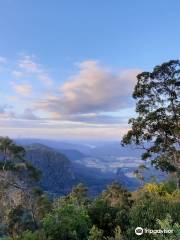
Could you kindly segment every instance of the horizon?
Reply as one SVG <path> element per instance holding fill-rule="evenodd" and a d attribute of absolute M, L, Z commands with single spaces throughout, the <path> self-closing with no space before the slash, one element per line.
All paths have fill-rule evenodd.
<path fill-rule="evenodd" d="M 133 89 L 136 83 L 136 75 L 143 71 L 151 71 L 157 65 L 172 59 L 179 59 L 180 53 L 180 32 L 178 23 L 180 19 L 179 11 L 180 1 L 174 0 L 170 3 L 162 0 L 145 3 L 141 0 L 137 2 L 115 0 L 110 2 L 98 1 L 85 2 L 81 0 L 74 2 L 63 1 L 45 2 L 41 0 L 37 1 L 33 0 L 29 2 L 9 0 L 0 2 L 0 22 L 1 26 L 0 53 L 0 82 L 1 86 L 0 93 L 1 100 L 0 107 L 0 135 L 14 138 L 23 137 L 55 140 L 60 139 L 66 139 L 74 141 L 106 141 L 119 141 L 129 128 L 127 120 L 135 115 L 135 102 L 132 98 Z"/>

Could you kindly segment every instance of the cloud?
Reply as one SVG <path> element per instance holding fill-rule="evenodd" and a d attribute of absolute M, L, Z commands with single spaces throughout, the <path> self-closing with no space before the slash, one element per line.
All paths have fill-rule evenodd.
<path fill-rule="evenodd" d="M 119 138 L 127 129 L 127 119 L 133 115 L 133 103 L 131 99 L 131 95 L 136 81 L 136 75 L 142 70 L 134 69 L 126 69 L 118 71 L 113 71 L 96 61 L 85 61 L 78 64 L 78 68 L 76 74 L 70 76 L 63 84 L 58 86 L 58 81 L 54 84 L 46 68 L 37 62 L 35 56 L 21 56 L 15 69 L 14 68 L 14 62 L 5 73 L 8 80 L 13 75 L 14 80 L 9 82 L 12 89 L 4 90 L 1 92 L 2 102 L 13 104 L 13 107 L 5 105 L 0 106 L 0 126 L 1 134 L 16 136 L 22 133 L 28 136 L 58 138 L 61 136 L 67 138 L 100 138 Z M 8 61 L 4 58 L 0 57 L 0 68 L 4 69 L 4 64 Z M 45 85 L 39 84 L 41 82 Z"/>
<path fill-rule="evenodd" d="M 121 136 L 122 136 L 126 133 L 128 129 L 127 125 L 118 124 L 114 125 L 108 125 L 104 124 L 100 125 L 75 123 L 59 121 L 52 121 L 46 120 L 48 121 L 36 120 L 37 121 L 32 120 L 20 119 L 6 120 L 0 119 L 0 127 L 1 135 L 2 135 L 18 138 L 22 133 L 22 137 L 27 136 L 30 138 L 36 138 L 61 139 L 59 138 L 66 139 L 94 139 L 115 139 L 119 140 Z"/>
<path fill-rule="evenodd" d="M 21 114 L 20 118 L 24 119 L 33 120 L 37 120 L 38 119 L 36 115 L 34 113 L 32 109 L 28 108 L 24 110 L 23 114 Z"/>
<path fill-rule="evenodd" d="M 33 60 L 33 57 L 26 55 L 21 59 L 20 59 L 19 63 L 19 67 L 27 72 L 32 73 L 39 73 L 40 71 L 38 64 Z"/>
<path fill-rule="evenodd" d="M 109 116 L 105 114 L 89 113 L 91 114 L 80 114 L 70 115 L 68 119 L 69 121 L 80 122 L 85 122 L 95 124 L 117 124 L 127 122 L 127 121 L 126 117 L 123 118 L 119 116 Z"/>
<path fill-rule="evenodd" d="M 35 61 L 35 57 L 27 55 L 26 55 L 22 57 L 19 62 L 19 65 L 18 65 L 21 71 L 16 71 L 18 70 L 13 71 L 13 74 L 17 77 L 21 77 L 25 75 L 30 75 L 34 76 L 43 83 L 48 86 L 53 85 L 53 81 L 50 77 L 46 70 L 40 64 Z"/>
<path fill-rule="evenodd" d="M 45 99 L 38 102 L 36 106 L 54 115 L 55 115 L 61 119 L 82 119 L 86 120 L 91 119 L 101 119 L 104 117 L 97 115 L 103 112 L 119 111 L 118 110 L 123 108 L 127 108 L 132 105 L 131 97 L 134 86 L 136 82 L 136 76 L 140 70 L 136 69 L 126 69 L 119 72 L 115 73 L 101 66 L 98 62 L 94 61 L 86 61 L 79 64 L 79 72 L 75 75 L 70 77 L 68 81 L 60 87 L 58 95 L 49 97 Z M 93 113 L 97 114 L 93 117 L 89 117 L 88 115 Z M 87 114 L 85 118 L 85 114 Z"/>
<path fill-rule="evenodd" d="M 37 75 L 37 78 L 41 81 L 48 86 L 54 85 L 53 84 L 53 80 L 49 77 L 47 73 L 41 73 Z"/>
<path fill-rule="evenodd" d="M 8 97 L 7 95 L 7 99 L 10 101 L 14 101 L 12 102 L 18 101 L 18 96 L 13 95 L 9 95 Z"/>
<path fill-rule="evenodd" d="M 127 116 L 122 117 L 118 116 L 112 116 L 104 114 L 98 113 L 79 114 L 67 115 L 62 115 L 58 112 L 51 112 L 50 116 L 52 116 L 49 119 L 59 120 L 64 121 L 77 122 L 82 123 L 99 124 L 112 124 L 127 123 Z"/>
<path fill-rule="evenodd" d="M 0 105 L 0 119 L 6 119 L 14 117 L 14 113 L 10 110 L 12 110 L 12 107 L 7 105 Z"/>
<path fill-rule="evenodd" d="M 16 92 L 17 93 L 21 95 L 26 96 L 30 95 L 32 91 L 32 86 L 28 83 L 19 83 L 19 84 L 12 82 L 12 85 L 14 89 Z"/>

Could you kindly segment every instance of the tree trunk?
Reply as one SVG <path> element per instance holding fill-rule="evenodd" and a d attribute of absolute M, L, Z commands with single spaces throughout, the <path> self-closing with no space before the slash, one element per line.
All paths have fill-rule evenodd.
<path fill-rule="evenodd" d="M 180 188 L 180 172 L 177 172 L 176 174 L 176 178 L 177 182 L 176 184 L 178 191 Z"/>

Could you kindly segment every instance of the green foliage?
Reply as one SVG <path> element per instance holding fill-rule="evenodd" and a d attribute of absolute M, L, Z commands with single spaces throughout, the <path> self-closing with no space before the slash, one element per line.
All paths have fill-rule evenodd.
<path fill-rule="evenodd" d="M 115 182 L 108 186 L 107 185 L 107 189 L 101 193 L 100 198 L 108 202 L 110 206 L 119 207 L 130 207 L 132 203 L 131 196 L 130 192 L 129 192 L 125 189 L 118 183 Z"/>
<path fill-rule="evenodd" d="M 103 238 L 103 230 L 98 229 L 94 224 L 90 231 L 90 235 L 88 239 L 89 240 L 102 240 Z"/>
<path fill-rule="evenodd" d="M 28 209 L 23 206 L 20 205 L 16 207 L 12 209 L 11 209 L 8 215 L 7 228 L 8 234 L 14 237 L 16 237 L 26 230 L 28 229 L 33 231 L 36 229 L 36 225 L 35 220 L 32 215 L 30 209 Z"/>
<path fill-rule="evenodd" d="M 2 159 L 0 162 L 0 174 L 1 172 L 0 179 L 2 181 L 7 182 L 7 184 L 18 188 L 22 188 L 23 187 L 18 184 L 17 185 L 17 180 L 15 183 L 6 179 L 5 180 L 4 174 L 7 172 L 11 172 L 17 177 L 21 178 L 23 177 L 26 182 L 26 186 L 29 180 L 30 181 L 38 181 L 40 178 L 40 171 L 38 170 L 33 166 L 25 160 L 25 150 L 23 147 L 16 144 L 10 138 L 6 137 L 0 137 L 0 152 Z"/>
<path fill-rule="evenodd" d="M 140 181 L 141 185 L 142 187 L 144 183 L 145 178 L 144 180 L 144 174 L 143 176 L 144 171 L 148 169 L 144 164 L 140 164 L 142 165 L 139 165 L 138 170 L 137 168 L 134 172 L 134 176 Z"/>
<path fill-rule="evenodd" d="M 1 239 L 0 237 L 0 240 L 49 240 L 46 237 L 44 232 L 39 230 L 40 231 L 32 232 L 28 230 L 24 232 L 19 236 L 11 238 L 3 238 Z"/>
<path fill-rule="evenodd" d="M 28 231 L 24 231 L 26 232 L 23 232 L 22 236 L 15 238 L 15 240 L 40 240 L 36 232 L 32 233 L 34 232 Z"/>
<path fill-rule="evenodd" d="M 116 220 L 119 209 L 114 207 L 112 207 L 105 201 L 101 199 L 96 199 L 91 205 L 88 212 L 92 222 L 100 229 L 103 230 L 104 236 L 109 236 L 113 234 L 114 229 L 116 226 L 117 225 Z"/>
<path fill-rule="evenodd" d="M 88 198 L 88 188 L 83 184 L 81 183 L 79 184 L 73 188 L 71 193 L 64 198 L 66 202 L 71 202 L 75 203 L 76 201 L 76 204 L 81 205 L 87 205 L 89 201 Z"/>
<path fill-rule="evenodd" d="M 43 227 L 46 234 L 51 240 L 63 239 L 76 240 L 86 240 L 89 232 L 89 229 L 91 225 L 89 217 L 86 210 L 83 206 L 79 206 L 76 204 L 64 203 L 64 205 L 61 201 L 61 204 L 50 213 L 43 219 Z"/>
<path fill-rule="evenodd" d="M 104 230 L 98 229 L 94 224 L 92 228 L 90 231 L 90 235 L 88 239 L 89 240 L 123 240 L 120 227 L 118 226 L 115 228 L 114 232 L 114 236 L 109 236 L 105 237 L 103 231 Z"/>
<path fill-rule="evenodd" d="M 122 236 L 122 232 L 120 227 L 118 225 L 115 229 L 114 233 L 115 237 L 114 235 L 114 240 L 122 240 L 123 239 Z"/>
<path fill-rule="evenodd" d="M 10 138 L 6 137 L 0 137 L 0 152 L 2 156 L 2 160 L 0 165 L 0 169 L 4 171 L 7 170 L 18 170 L 18 168 L 16 164 L 24 162 L 25 151 L 23 147 L 16 145 Z"/>
<path fill-rule="evenodd" d="M 150 229 L 157 229 L 165 227 L 176 230 L 179 228 L 180 216 L 180 191 L 169 187 L 167 183 L 155 184 L 157 183 L 149 183 L 139 190 L 139 197 L 132 202 L 130 194 L 124 189 L 116 183 L 113 183 L 97 198 L 88 202 L 88 204 L 84 204 L 84 200 L 78 202 L 76 197 L 80 195 L 78 190 L 75 195 L 75 189 L 79 189 L 79 186 L 73 189 L 71 193 L 66 197 L 62 197 L 54 202 L 54 206 L 52 210 L 49 206 L 41 202 L 44 197 L 43 192 L 39 189 L 34 189 L 34 191 L 31 195 L 34 201 L 39 199 L 39 201 L 36 208 L 30 209 L 20 206 L 9 212 L 8 235 L 12 236 L 14 240 L 54 240 L 58 239 L 67 240 L 120 240 L 139 239 L 139 236 L 135 235 L 134 231 L 137 226 Z M 142 240 L 154 240 L 155 235 L 143 234 L 141 237 Z M 42 224 L 35 225 L 33 215 L 38 223 L 42 220 Z M 40 208 L 45 206 L 46 211 L 42 210 L 42 214 L 41 216 Z M 173 240 L 176 239 L 174 234 L 168 239 Z M 165 236 L 161 236 L 161 240 L 166 240 Z M 80 194 L 81 197 L 83 195 L 87 201 L 87 196 L 83 194 Z M 168 213 L 172 218 L 167 217 Z M 7 240 L 12 240 L 11 238 Z"/>
<path fill-rule="evenodd" d="M 180 191 L 176 188 L 174 179 L 164 183 L 148 183 L 132 194 L 115 182 L 108 186 L 100 195 L 93 199 L 89 199 L 87 186 L 80 184 L 73 188 L 71 193 L 58 199 L 50 201 L 47 195 L 38 187 L 28 187 L 29 181 L 25 189 L 21 185 L 21 181 L 26 181 L 29 172 L 34 173 L 34 167 L 26 164 L 25 160 L 18 160 L 13 158 L 9 153 L 5 154 L 8 161 L 4 161 L 1 170 L 7 176 L 1 181 L 0 188 L 0 239 L 5 240 L 128 240 L 132 239 L 153 240 L 167 240 L 167 235 L 155 235 L 144 234 L 140 237 L 135 235 L 134 231 L 137 226 L 150 229 L 168 228 L 174 230 L 174 234 L 168 236 L 168 240 L 176 240 L 178 236 L 180 217 Z M 6 145 L 6 150 L 13 143 L 8 139 L 0 139 L 1 151 Z M 141 165 L 138 173 L 141 175 L 145 168 Z M 27 174 L 22 174 L 20 179 L 18 172 L 24 171 L 24 166 Z M 13 180 L 13 185 L 8 183 Z"/>
<path fill-rule="evenodd" d="M 39 180 L 39 171 L 25 160 L 25 149 L 22 147 L 15 144 L 12 140 L 7 137 L 0 137 L 0 152 L 1 156 L 0 167 L 0 204 L 1 208 L 0 215 L 0 235 L 8 235 L 13 237 L 13 238 L 17 237 L 27 230 L 36 230 L 39 226 L 41 220 L 50 209 L 50 203 L 48 199 L 44 193 L 36 188 L 37 189 L 33 188 L 35 181 Z"/>
<path fill-rule="evenodd" d="M 158 236 L 158 240 L 178 240 L 176 239 L 180 238 L 180 224 L 176 223 L 173 223 L 171 216 L 168 214 L 165 219 L 161 220 L 158 219 L 157 222 L 159 225 L 161 229 L 172 230 L 173 230 L 173 233 L 171 234 L 165 234 Z"/>
<path fill-rule="evenodd" d="M 103 236 L 106 237 L 112 236 L 114 235 L 114 231 L 119 225 L 122 230 L 123 234 L 127 229 L 129 224 L 129 219 L 128 217 L 130 209 L 132 204 L 132 200 L 130 198 L 131 196 L 129 192 L 121 187 L 118 183 L 112 183 L 114 184 L 108 186 L 106 190 L 96 199 L 95 199 L 89 207 L 89 208 L 88 212 L 92 222 L 100 229 L 103 230 Z"/>
<path fill-rule="evenodd" d="M 143 72 L 137 76 L 137 83 L 134 90 L 133 97 L 137 102 L 136 105 L 137 118 L 130 119 L 131 128 L 122 140 L 123 145 L 132 144 L 141 145 L 145 151 L 141 158 L 145 160 L 150 159 L 154 165 L 164 171 L 172 172 L 176 172 L 179 179 L 180 171 L 180 150 L 179 152 L 180 137 L 179 133 L 180 127 L 180 98 L 179 100 L 180 92 L 180 61 L 174 60 L 155 67 L 152 72 Z"/>
<path fill-rule="evenodd" d="M 136 236 L 134 232 L 135 228 L 139 226 L 139 227 L 151 229 L 159 229 L 159 225 L 158 224 L 157 219 L 165 219 L 167 214 L 167 213 L 171 215 L 174 222 L 180 222 L 180 191 L 176 190 L 175 192 L 169 193 L 167 192 L 165 187 L 164 184 L 148 184 L 144 186 L 143 193 L 141 193 L 141 197 L 138 199 L 136 201 L 132 207 L 131 210 L 129 217 L 130 221 L 130 225 L 127 232 L 127 237 L 135 239 L 133 240 L 139 239 L 139 236 Z M 146 234 L 145 234 L 141 236 L 141 239 L 146 240 L 147 238 Z M 154 236 L 152 235 L 148 235 L 148 239 L 150 239 L 154 240 Z"/>

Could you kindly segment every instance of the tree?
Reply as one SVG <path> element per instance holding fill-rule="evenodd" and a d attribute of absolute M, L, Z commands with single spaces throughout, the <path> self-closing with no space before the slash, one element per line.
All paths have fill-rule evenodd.
<path fill-rule="evenodd" d="M 84 206 L 78 206 L 75 202 L 75 204 L 64 202 L 62 201 L 60 205 L 60 201 L 58 205 L 58 206 L 53 209 L 52 213 L 47 214 L 45 218 L 43 220 L 43 228 L 47 237 L 47 239 L 55 240 L 59 239 L 66 240 L 66 239 L 71 240 L 86 240 L 88 236 L 90 227 L 91 227 L 90 219 Z"/>
<path fill-rule="evenodd" d="M 136 107 L 137 117 L 129 119 L 129 124 L 131 124 L 131 128 L 123 138 L 122 143 L 124 145 L 131 144 L 140 145 L 145 151 L 142 156 L 143 161 L 144 160 L 150 159 L 153 165 L 162 170 L 172 173 L 176 173 L 177 179 L 177 185 L 179 188 L 180 168 L 180 98 L 180 60 L 172 60 L 154 68 L 152 72 L 143 72 L 137 76 L 137 83 L 133 93 L 133 97 L 136 101 Z"/>
<path fill-rule="evenodd" d="M 13 162 L 18 161 L 23 161 L 24 159 L 25 152 L 24 148 L 15 144 L 10 138 L 6 137 L 0 137 L 0 152 L 2 156 L 2 160 L 1 165 L 2 170 L 4 171 L 9 169 L 12 163 L 12 161 L 13 159 Z"/>
<path fill-rule="evenodd" d="M 122 240 L 121 228 L 118 226 L 115 228 L 114 234 L 115 234 L 114 240 Z"/>
<path fill-rule="evenodd" d="M 109 206 L 116 207 L 130 207 L 132 203 L 132 202 L 131 198 L 130 200 L 131 194 L 118 183 L 115 182 L 110 185 L 108 185 L 106 190 L 102 192 L 101 196 L 99 197 L 106 201 L 111 205 Z"/>
<path fill-rule="evenodd" d="M 23 147 L 16 144 L 10 138 L 6 137 L 0 137 L 0 181 L 4 184 L 19 189 L 24 190 L 30 182 L 31 185 L 32 181 L 38 181 L 40 177 L 40 171 L 39 171 L 29 163 L 25 160 L 25 150 Z"/>
<path fill-rule="evenodd" d="M 111 236 L 113 235 L 115 227 L 120 223 L 118 222 L 117 224 L 117 215 L 119 211 L 119 209 L 114 207 L 111 207 L 109 203 L 102 199 L 98 198 L 93 201 L 88 210 L 88 214 L 90 217 L 92 223 L 99 229 L 103 231 L 103 235 L 104 237 Z"/>
<path fill-rule="evenodd" d="M 144 171 L 148 169 L 149 168 L 144 165 L 145 164 L 140 164 L 142 165 L 139 165 L 138 170 L 137 168 L 134 172 L 134 176 L 137 177 L 138 181 L 139 180 L 141 184 L 141 186 L 143 186 L 145 179 L 144 175 Z"/>
<path fill-rule="evenodd" d="M 111 185 L 107 186 L 107 189 L 98 197 L 92 202 L 88 209 L 88 213 L 90 217 L 92 222 L 98 229 L 103 230 L 103 239 L 108 239 L 108 237 L 111 237 L 115 235 L 115 228 L 117 231 L 119 227 L 122 231 L 123 235 L 126 231 L 128 227 L 129 223 L 129 215 L 130 209 L 132 204 L 131 195 L 128 191 L 123 188 L 117 183 L 112 183 Z M 116 232 L 116 235 L 120 233 Z"/>
<path fill-rule="evenodd" d="M 7 137 L 0 137 L 0 207 L 1 205 L 0 218 L 1 223 L 0 226 L 0 233 L 9 235 L 15 237 L 22 232 L 28 229 L 33 230 L 37 228 L 40 221 L 44 216 L 46 212 L 45 207 L 49 205 L 48 200 L 43 193 L 34 189 L 35 183 L 39 180 L 40 172 L 28 162 L 25 159 L 25 149 L 21 146 L 19 146 L 13 142 L 14 141 Z"/>
<path fill-rule="evenodd" d="M 173 223 L 180 222 L 180 214 L 179 216 L 180 208 L 180 191 L 176 189 L 176 190 L 172 192 L 168 192 L 165 185 L 162 183 L 158 184 L 152 183 L 147 183 L 143 188 L 139 189 L 138 194 L 138 200 L 137 198 L 132 207 L 130 212 L 129 219 L 130 224 L 127 230 L 127 239 L 131 239 L 135 240 L 140 238 L 143 240 L 154 240 L 155 236 L 152 234 L 144 234 L 141 236 L 136 235 L 134 229 L 139 226 L 143 228 L 152 229 L 160 229 L 157 219 L 163 220 L 166 218 L 167 214 L 171 215 Z"/>
<path fill-rule="evenodd" d="M 94 225 L 93 226 L 90 231 L 90 235 L 88 239 L 89 240 L 102 240 L 103 238 L 103 230 L 99 229 Z"/>
<path fill-rule="evenodd" d="M 19 205 L 9 210 L 10 211 L 8 215 L 7 227 L 7 231 L 9 235 L 13 237 L 13 238 L 16 237 L 26 230 L 26 229 L 35 230 L 34 222 L 31 214 L 29 210 L 24 207 L 24 206 Z"/>
<path fill-rule="evenodd" d="M 173 230 L 171 231 L 174 231 L 170 234 L 163 234 L 157 237 L 159 238 L 156 239 L 161 240 L 177 240 L 180 234 L 180 224 L 176 223 L 173 223 L 171 216 L 168 213 L 166 217 L 164 220 L 160 220 L 158 219 L 157 221 L 161 229 Z"/>
<path fill-rule="evenodd" d="M 85 205 L 89 202 L 88 195 L 88 189 L 83 183 L 79 183 L 78 185 L 73 188 L 70 194 L 65 197 L 65 200 L 68 202 L 75 202 L 79 205 Z"/>

